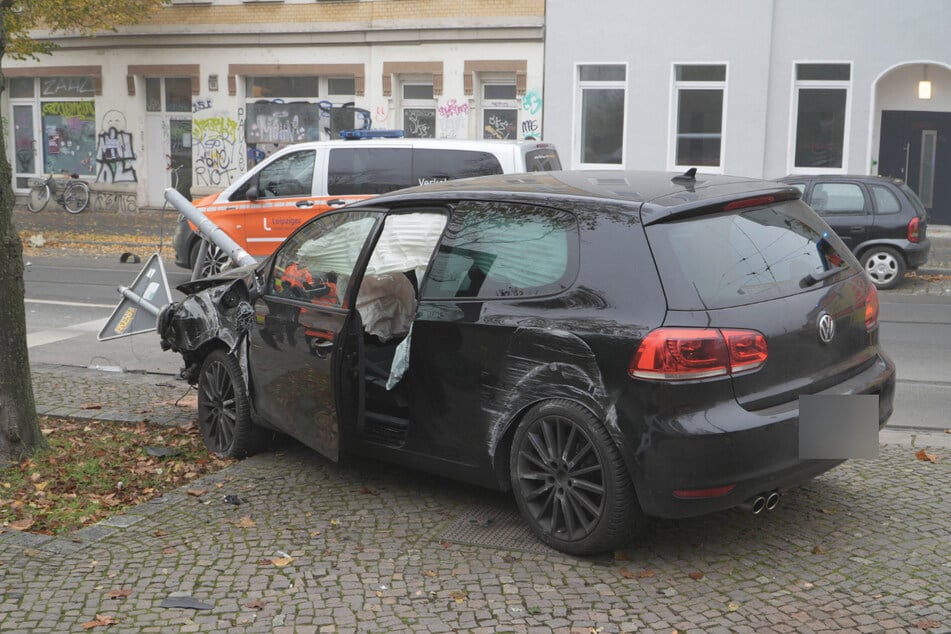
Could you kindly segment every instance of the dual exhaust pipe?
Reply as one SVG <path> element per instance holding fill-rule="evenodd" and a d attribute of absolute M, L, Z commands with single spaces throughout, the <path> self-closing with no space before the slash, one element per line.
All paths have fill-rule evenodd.
<path fill-rule="evenodd" d="M 772 511 L 778 506 L 779 500 L 779 493 L 775 491 L 761 493 L 755 496 L 746 502 L 740 505 L 741 508 L 748 510 L 754 515 L 758 515 L 766 511 Z"/>

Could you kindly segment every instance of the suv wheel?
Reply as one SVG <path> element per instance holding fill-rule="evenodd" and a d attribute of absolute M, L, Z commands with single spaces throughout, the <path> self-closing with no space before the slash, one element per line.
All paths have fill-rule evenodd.
<path fill-rule="evenodd" d="M 861 263 L 875 285 L 879 289 L 890 289 L 895 287 L 903 278 L 906 266 L 903 258 L 898 251 L 890 247 L 882 246 L 878 247 L 872 247 L 862 253 Z"/>
<path fill-rule="evenodd" d="M 192 279 L 202 279 L 220 273 L 226 269 L 230 263 L 230 259 L 227 253 L 219 247 L 203 239 L 199 239 L 192 246 L 190 252 L 190 260 L 193 271 L 193 275 Z M 199 257 L 203 248 L 205 249 L 205 258 L 202 266 L 200 270 L 196 269 Z"/>

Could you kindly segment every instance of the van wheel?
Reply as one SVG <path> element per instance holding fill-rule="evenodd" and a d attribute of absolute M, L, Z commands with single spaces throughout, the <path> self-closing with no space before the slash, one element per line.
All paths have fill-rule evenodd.
<path fill-rule="evenodd" d="M 621 456 L 602 422 L 587 410 L 570 401 L 554 400 L 534 406 L 516 430 L 510 460 L 510 475 L 513 491 L 521 514 L 539 539 L 556 549 L 574 555 L 590 555 L 614 550 L 630 540 L 642 518 L 631 480 Z"/>
<path fill-rule="evenodd" d="M 215 454 L 231 457 L 242 457 L 254 453 L 260 445 L 263 430 L 251 423 L 249 401 L 242 373 L 235 357 L 222 349 L 215 349 L 207 356 L 201 367 L 198 384 L 198 422 L 203 439 L 208 449 Z"/>
<path fill-rule="evenodd" d="M 203 239 L 199 239 L 192 245 L 189 258 L 193 272 L 193 279 L 201 279 L 223 272 L 230 262 L 230 259 L 227 253 L 219 247 Z M 198 263 L 200 253 L 203 247 L 205 250 L 205 259 L 202 267 L 200 271 L 194 270 Z"/>
<path fill-rule="evenodd" d="M 883 290 L 893 288 L 899 284 L 905 273 L 905 266 L 904 259 L 898 251 L 890 247 L 881 246 L 868 248 L 863 254 L 861 260 L 863 267 L 876 287 Z"/>

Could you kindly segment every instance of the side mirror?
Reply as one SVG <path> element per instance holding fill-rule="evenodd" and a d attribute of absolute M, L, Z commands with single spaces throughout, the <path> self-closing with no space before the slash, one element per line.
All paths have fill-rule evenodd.
<path fill-rule="evenodd" d="M 252 186 L 247 190 L 246 195 L 247 200 L 252 201 L 252 202 L 260 198 L 260 193 L 257 186 Z"/>

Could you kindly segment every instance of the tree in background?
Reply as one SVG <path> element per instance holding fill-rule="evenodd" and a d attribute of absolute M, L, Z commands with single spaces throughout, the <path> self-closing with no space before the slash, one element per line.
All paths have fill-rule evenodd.
<path fill-rule="evenodd" d="M 12 182 L 12 169 L 8 160 L 4 132 L 0 137 L 0 464 L 20 459 L 47 445 L 38 425 L 29 365 L 25 319 L 22 244 L 13 224 L 13 210 L 15 198 Z M 0 95 L 6 86 L 2 74 L 2 63 L 4 56 L 16 59 L 37 58 L 56 49 L 55 40 L 47 37 L 43 39 L 31 37 L 31 33 L 64 33 L 88 36 L 141 20 L 165 4 L 165 0 L 0 0 Z"/>

